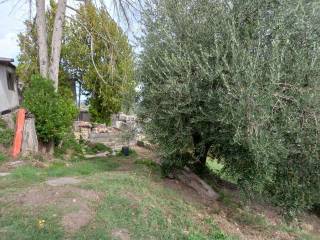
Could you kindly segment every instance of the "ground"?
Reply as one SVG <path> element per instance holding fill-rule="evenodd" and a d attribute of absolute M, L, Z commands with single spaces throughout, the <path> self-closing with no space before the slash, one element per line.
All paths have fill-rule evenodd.
<path fill-rule="evenodd" d="M 9 174 L 0 175 L 0 240 L 29 239 L 46 239 L 50 240 L 59 239 L 118 239 L 122 240 L 135 239 L 187 239 L 192 240 L 213 239 L 319 239 L 320 220 L 314 216 L 308 215 L 302 223 L 285 224 L 275 209 L 257 204 L 244 205 L 239 202 L 237 190 L 226 184 L 221 184 L 219 201 L 208 201 L 200 197 L 191 189 L 176 180 L 162 178 L 157 163 L 157 157 L 155 153 L 139 147 L 130 157 L 118 156 L 98 157 L 68 161 L 57 159 L 47 162 L 41 162 L 31 159 L 10 167 L 11 165 L 4 161 L 0 167 L 0 172 Z"/>

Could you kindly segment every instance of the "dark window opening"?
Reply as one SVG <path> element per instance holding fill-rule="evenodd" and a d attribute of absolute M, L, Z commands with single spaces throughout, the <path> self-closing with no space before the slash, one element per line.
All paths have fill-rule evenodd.
<path fill-rule="evenodd" d="M 13 91 L 15 90 L 14 85 L 15 81 L 14 80 L 14 74 L 9 72 L 7 72 L 7 81 L 8 89 Z"/>

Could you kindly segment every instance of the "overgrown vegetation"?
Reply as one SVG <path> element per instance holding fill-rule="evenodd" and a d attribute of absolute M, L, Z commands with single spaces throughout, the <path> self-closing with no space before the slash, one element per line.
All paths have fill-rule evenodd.
<path fill-rule="evenodd" d="M 133 54 L 127 37 L 115 21 L 110 16 L 105 6 L 97 7 L 94 3 L 89 1 L 87 5 L 82 5 L 72 19 L 66 19 L 64 30 L 64 40 L 62 46 L 59 77 L 59 93 L 74 100 L 76 99 L 76 87 L 79 87 L 78 94 L 86 95 L 92 122 L 109 123 L 111 114 L 119 112 L 121 109 L 126 110 L 130 109 L 134 96 L 134 89 L 135 85 L 133 73 Z M 25 21 L 26 32 L 19 34 L 19 43 L 21 52 L 19 56 L 19 63 L 17 70 L 20 79 L 26 83 L 30 82 L 32 74 L 39 74 L 39 67 L 37 41 L 37 35 L 35 25 L 35 21 Z M 50 6 L 47 11 L 46 16 L 48 28 L 48 44 L 50 47 L 51 42 L 54 19 L 57 8 L 55 1 L 50 1 Z"/>
<path fill-rule="evenodd" d="M 35 116 L 36 122 L 36 128 L 37 134 L 40 140 L 46 143 L 53 142 L 51 141 L 60 142 L 64 135 L 70 132 L 73 121 L 76 118 L 78 111 L 74 103 L 71 99 L 65 98 L 55 91 L 51 80 L 45 79 L 38 75 L 33 75 L 30 82 L 24 91 L 23 95 L 24 97 L 23 106 L 31 112 Z"/>
<path fill-rule="evenodd" d="M 66 40 L 63 49 L 65 62 L 64 68 L 74 76 L 80 80 L 83 88 L 88 94 L 89 111 L 94 122 L 109 123 L 111 115 L 120 111 L 124 103 L 129 104 L 130 100 L 125 102 L 134 91 L 135 83 L 133 73 L 133 57 L 132 50 L 128 42 L 128 39 L 116 22 L 111 17 L 105 7 L 97 8 L 93 2 L 89 2 L 85 5 L 81 6 L 74 20 L 69 21 L 66 28 Z"/>
<path fill-rule="evenodd" d="M 4 154 L 0 152 L 0 164 L 5 161 L 7 160 L 7 158 Z"/>
<path fill-rule="evenodd" d="M 111 154 L 112 150 L 112 149 L 104 144 L 100 143 L 96 143 L 86 142 L 88 143 L 84 143 L 86 144 L 85 149 L 86 153 L 91 154 L 93 154 L 105 152 L 110 152 Z"/>
<path fill-rule="evenodd" d="M 223 162 L 225 171 L 236 178 L 239 184 L 249 197 L 258 194 L 285 210 L 287 216 L 292 216 L 301 210 L 309 209 L 320 200 L 320 184 L 319 103 L 320 46 L 320 16 L 316 13 L 320 8 L 320 2 L 315 0 L 307 1 L 292 0 L 278 1 L 237 1 L 212 1 L 164 0 L 149 5 L 144 17 L 145 35 L 142 39 L 143 50 L 140 57 L 140 73 L 142 85 L 141 106 L 141 117 L 146 120 L 146 130 L 161 148 L 163 157 L 163 166 L 167 171 L 190 164 L 205 166 L 208 152 Z"/>
<path fill-rule="evenodd" d="M 13 140 L 13 136 L 14 134 L 12 129 L 8 128 L 8 127 L 5 121 L 1 118 L 0 119 L 0 144 L 1 144 L 5 147 L 9 148 L 11 145 Z"/>

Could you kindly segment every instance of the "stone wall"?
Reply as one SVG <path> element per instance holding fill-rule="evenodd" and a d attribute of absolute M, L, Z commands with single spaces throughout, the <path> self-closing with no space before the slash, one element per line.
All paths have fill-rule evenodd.
<path fill-rule="evenodd" d="M 136 127 L 136 116 L 127 115 L 120 113 L 112 116 L 112 122 L 111 126 L 107 126 L 104 124 L 93 124 L 89 122 L 79 121 L 74 122 L 74 132 L 76 139 L 80 140 L 81 139 L 92 142 L 97 143 L 102 143 L 114 149 L 120 149 L 122 146 L 127 145 L 122 136 L 127 129 Z M 128 145 L 133 145 L 137 143 L 137 139 L 133 139 Z"/>

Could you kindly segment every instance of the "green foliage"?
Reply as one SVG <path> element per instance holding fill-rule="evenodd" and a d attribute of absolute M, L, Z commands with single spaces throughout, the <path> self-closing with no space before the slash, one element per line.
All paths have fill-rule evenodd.
<path fill-rule="evenodd" d="M 7 160 L 7 158 L 4 154 L 0 152 L 0 164 L 5 161 Z"/>
<path fill-rule="evenodd" d="M 151 5 L 146 9 L 144 18 L 145 35 L 142 39 L 143 50 L 140 56 L 140 77 L 142 85 L 140 117 L 145 120 L 147 131 L 161 148 L 166 169 L 184 166 L 198 160 L 204 165 L 208 151 L 215 157 L 222 160 L 226 172 L 235 177 L 242 188 L 249 196 L 260 194 L 273 203 L 285 209 L 287 214 L 291 216 L 303 209 L 309 209 L 320 200 L 320 171 L 319 116 L 320 62 L 319 55 L 320 17 L 316 13 L 320 8 L 320 2 L 313 0 L 309 1 L 291 0 L 280 1 L 236 0 L 225 2 L 202 0 L 196 1 L 178 0 L 164 0 Z M 185 153 L 191 154 L 191 158 L 185 158 Z"/>
<path fill-rule="evenodd" d="M 49 209 L 44 209 L 38 206 L 36 211 L 32 209 L 28 208 L 17 208 L 11 207 L 7 208 L 5 215 L 2 215 L 0 222 L 0 227 L 8 229 L 8 230 L 3 232 L 0 238 L 4 240 L 17 239 L 25 239 L 40 240 L 44 239 L 57 240 L 64 238 L 64 232 L 62 227 L 59 222 L 60 220 L 57 216 L 57 212 Z M 45 220 L 45 224 L 41 229 L 39 226 L 39 220 Z"/>
<path fill-rule="evenodd" d="M 86 94 L 89 106 L 89 110 L 93 121 L 100 123 L 109 123 L 111 114 L 118 112 L 122 109 L 128 111 L 133 103 L 135 95 L 134 89 L 135 85 L 133 73 L 133 54 L 127 38 L 115 21 L 111 18 L 108 12 L 104 7 L 96 8 L 92 3 L 88 3 L 86 6 L 82 5 L 73 19 L 66 19 L 64 30 L 64 36 L 61 55 L 59 77 L 59 93 L 66 98 L 75 99 L 75 91 L 76 83 L 82 87 L 82 94 Z M 26 31 L 18 36 L 20 49 L 19 60 L 17 71 L 19 78 L 26 83 L 30 82 L 32 75 L 39 73 L 39 69 L 35 21 L 25 21 Z M 48 32 L 48 45 L 50 49 L 54 18 L 57 6 L 56 1 L 50 1 L 50 6 L 46 13 Z"/>
<path fill-rule="evenodd" d="M 86 143 L 86 145 L 85 149 L 86 153 L 93 154 L 104 152 L 112 152 L 112 149 L 104 144 L 100 143 L 93 143 L 90 142 Z"/>
<path fill-rule="evenodd" d="M 46 168 L 45 174 L 49 177 L 53 177 L 76 176 L 84 176 L 96 174 L 96 173 L 106 171 L 110 171 L 115 169 L 119 167 L 119 163 L 113 160 L 114 159 L 98 158 L 93 158 L 89 160 L 83 160 L 75 162 L 74 162 L 68 165 L 72 165 L 67 167 L 65 162 L 56 162 L 53 164 L 47 169 Z"/>
<path fill-rule="evenodd" d="M 10 176 L 10 177 L 25 183 L 32 183 L 42 181 L 45 179 L 42 173 L 38 171 L 38 169 L 34 167 L 28 165 L 26 166 L 21 166 L 15 169 L 14 170 Z"/>
<path fill-rule="evenodd" d="M 6 122 L 2 119 L 0 117 L 0 144 L 1 144 L 8 148 L 12 145 L 13 138 L 14 134 L 13 130 L 8 128 Z"/>
<path fill-rule="evenodd" d="M 132 50 L 128 42 L 128 38 L 123 32 L 117 24 L 110 16 L 107 10 L 103 7 L 99 8 L 95 7 L 93 3 L 89 3 L 84 6 L 81 6 L 73 22 L 72 20 L 66 24 L 66 38 L 62 54 L 65 61 L 64 66 L 72 75 L 81 80 L 82 86 L 88 94 L 89 111 L 94 122 L 104 123 L 108 123 L 112 114 L 120 111 L 123 104 L 128 103 L 128 96 L 133 95 L 135 83 L 133 73 L 133 57 Z"/>
<path fill-rule="evenodd" d="M 61 140 L 61 143 L 55 148 L 55 152 L 54 153 L 56 157 L 64 157 L 64 155 L 69 154 L 71 154 L 72 155 L 68 157 L 82 157 L 83 155 L 83 145 L 76 140 L 74 134 L 70 132 L 67 132 L 63 137 Z"/>
<path fill-rule="evenodd" d="M 55 92 L 52 81 L 43 78 L 37 75 L 33 75 L 30 84 L 28 85 L 23 94 L 24 96 L 23 106 L 27 108 L 34 115 L 36 119 L 36 129 L 38 137 L 44 142 L 48 142 L 53 141 L 58 142 L 62 139 L 65 134 L 69 132 L 73 121 L 77 115 L 78 112 L 72 100 L 62 97 L 59 93 Z"/>

